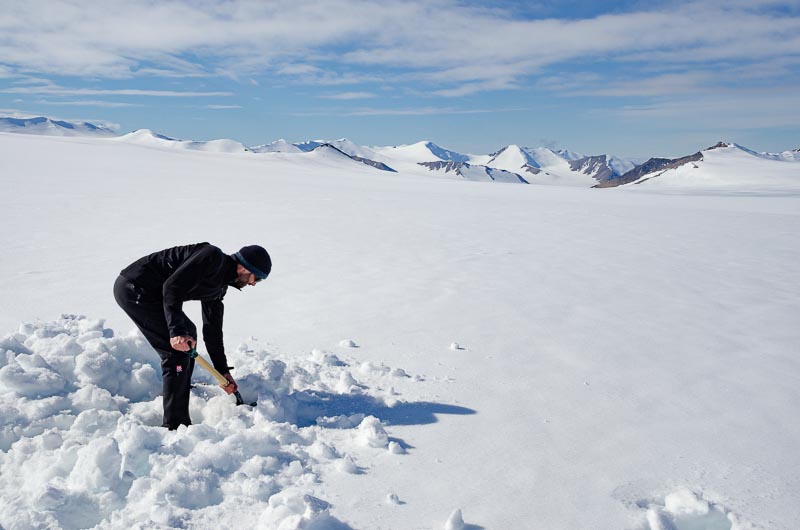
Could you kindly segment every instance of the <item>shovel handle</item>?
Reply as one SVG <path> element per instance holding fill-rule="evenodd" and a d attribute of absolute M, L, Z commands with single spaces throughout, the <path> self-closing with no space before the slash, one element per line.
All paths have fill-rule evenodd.
<path fill-rule="evenodd" d="M 201 356 L 197 352 L 195 348 L 191 348 L 187 353 L 189 356 L 193 358 L 202 366 L 214 376 L 222 387 L 227 387 L 231 382 L 222 375 L 207 361 Z"/>
<path fill-rule="evenodd" d="M 231 382 L 223 376 L 207 361 L 201 356 L 198 353 L 194 347 L 185 353 L 193 358 L 214 376 L 222 387 L 227 387 Z M 255 406 L 256 402 L 250 403 L 245 403 L 238 390 L 233 392 L 236 399 L 236 405 L 243 405 L 247 404 L 251 406 Z"/>

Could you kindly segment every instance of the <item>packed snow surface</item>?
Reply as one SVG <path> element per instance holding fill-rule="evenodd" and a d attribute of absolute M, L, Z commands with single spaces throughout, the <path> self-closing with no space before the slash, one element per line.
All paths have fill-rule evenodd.
<path fill-rule="evenodd" d="M 796 530 L 800 515 L 799 357 L 800 271 L 800 194 L 789 176 L 779 184 L 708 156 L 708 166 L 738 183 L 734 190 L 694 179 L 662 190 L 654 184 L 601 190 L 546 186 L 510 186 L 383 172 L 327 152 L 239 154 L 198 151 L 145 142 L 0 134 L 0 294 L 0 527 L 72 529 L 260 528 L 330 530 L 502 529 L 695 530 Z M 111 288 L 120 269 L 147 252 L 207 240 L 230 252 L 252 242 L 267 246 L 275 264 L 269 280 L 226 296 L 225 342 L 244 399 L 257 407 L 237 406 L 198 365 L 190 404 L 194 425 L 171 433 L 161 428 L 159 360 L 114 301 Z M 200 322 L 198 303 L 185 304 L 189 317 Z"/>

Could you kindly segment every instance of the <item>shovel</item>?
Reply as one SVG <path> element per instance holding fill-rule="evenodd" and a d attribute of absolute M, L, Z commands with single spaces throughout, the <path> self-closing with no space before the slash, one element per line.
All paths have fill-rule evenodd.
<path fill-rule="evenodd" d="M 231 383 L 222 375 L 207 361 L 203 357 L 199 355 L 195 347 L 191 347 L 189 351 L 186 352 L 189 356 L 193 358 L 214 376 L 222 387 L 226 387 Z M 256 406 L 257 402 L 245 403 L 238 390 L 233 392 L 236 399 L 236 405 L 243 405 Z"/>

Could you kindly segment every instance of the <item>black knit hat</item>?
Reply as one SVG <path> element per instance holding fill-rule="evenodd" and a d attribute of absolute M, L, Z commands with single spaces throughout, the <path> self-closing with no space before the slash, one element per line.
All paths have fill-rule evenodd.
<path fill-rule="evenodd" d="M 268 253 L 263 247 L 256 245 L 249 245 L 241 248 L 239 252 L 235 253 L 233 256 L 239 263 L 256 276 L 257 280 L 264 280 L 270 273 L 272 264 L 271 259 Z"/>

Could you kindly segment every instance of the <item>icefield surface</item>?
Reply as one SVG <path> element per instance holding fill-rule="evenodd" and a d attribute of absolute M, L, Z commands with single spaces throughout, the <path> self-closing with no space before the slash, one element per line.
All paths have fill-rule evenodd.
<path fill-rule="evenodd" d="M 695 188 L 694 167 L 638 185 L 607 189 L 493 183 L 387 172 L 328 153 L 252 153 L 170 148 L 106 138 L 64 138 L 0 133 L 0 463 L 0 526 L 5 530 L 40 528 L 140 529 L 246 527 L 287 530 L 548 529 L 581 530 L 795 530 L 800 519 L 800 423 L 798 419 L 800 315 L 800 200 L 789 175 L 767 181 L 754 174 L 726 174 L 732 159 L 723 152 L 707 157 L 708 181 Z M 207 240 L 229 254 L 253 242 L 269 249 L 275 266 L 268 280 L 225 296 L 225 345 L 244 399 L 257 407 L 238 406 L 197 365 L 191 402 L 192 426 L 172 432 L 162 430 L 159 359 L 113 300 L 112 287 L 122 267 L 155 250 Z M 189 301 L 184 311 L 200 324 L 199 303 Z"/>

